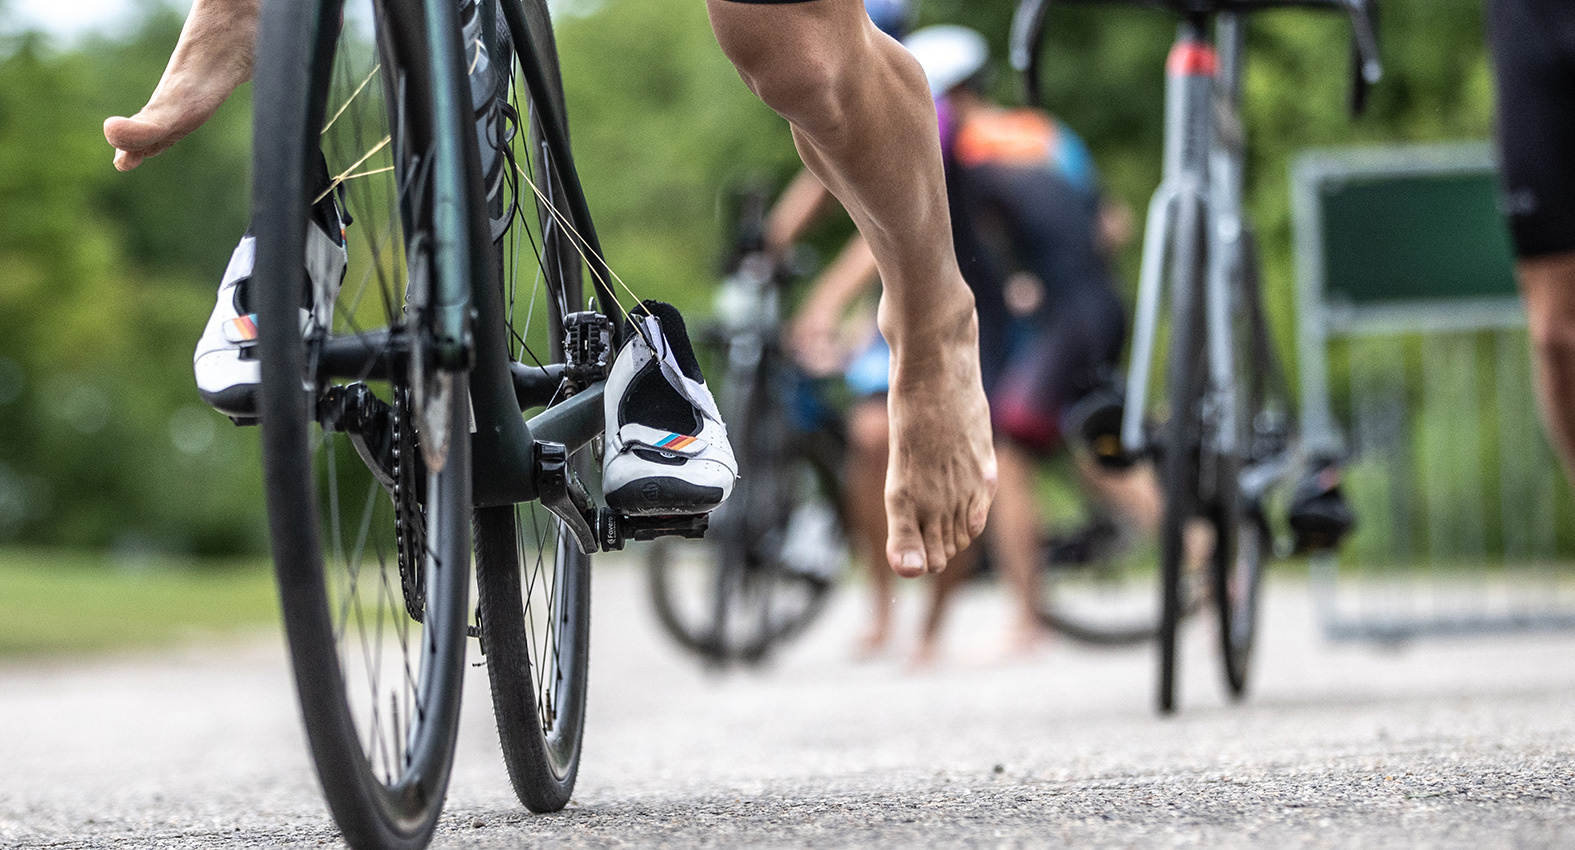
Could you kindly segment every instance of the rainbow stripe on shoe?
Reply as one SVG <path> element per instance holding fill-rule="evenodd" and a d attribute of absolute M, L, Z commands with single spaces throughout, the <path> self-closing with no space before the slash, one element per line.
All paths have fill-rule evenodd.
<path fill-rule="evenodd" d="M 246 314 L 227 321 L 224 325 L 223 333 L 226 340 L 233 343 L 248 342 L 255 341 L 258 337 L 258 333 L 255 314 Z"/>
<path fill-rule="evenodd" d="M 673 433 L 669 433 L 665 438 L 654 444 L 654 448 L 676 451 L 681 451 L 697 441 L 697 437 Z"/>

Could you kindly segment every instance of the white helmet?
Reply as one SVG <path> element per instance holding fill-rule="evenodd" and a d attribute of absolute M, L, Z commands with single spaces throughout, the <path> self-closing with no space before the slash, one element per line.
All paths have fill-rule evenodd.
<path fill-rule="evenodd" d="M 954 25 L 937 25 L 923 28 L 911 34 L 904 42 L 905 47 L 917 58 L 926 76 L 932 95 L 939 97 L 972 77 L 984 67 L 989 58 L 989 46 L 983 35 L 970 28 Z"/>

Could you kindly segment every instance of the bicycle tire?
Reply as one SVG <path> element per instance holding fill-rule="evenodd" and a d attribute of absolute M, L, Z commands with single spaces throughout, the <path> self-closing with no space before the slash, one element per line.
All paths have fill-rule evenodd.
<path fill-rule="evenodd" d="M 1051 575 L 1042 576 L 1042 594 L 1035 610 L 1039 621 L 1045 626 L 1068 638 L 1090 646 L 1109 647 L 1128 646 L 1146 643 L 1155 639 L 1160 629 L 1158 608 L 1150 606 L 1134 609 L 1130 593 L 1120 585 L 1124 583 L 1120 567 L 1105 563 L 1080 564 L 1073 566 L 1051 562 L 1043 570 Z M 1066 577 L 1053 576 L 1056 572 L 1079 573 Z M 1067 599 L 1075 594 L 1082 598 Z"/>
<path fill-rule="evenodd" d="M 1204 352 L 1202 288 L 1206 268 L 1203 205 L 1196 193 L 1182 193 L 1178 198 L 1170 258 L 1171 322 L 1166 381 L 1169 415 L 1164 431 L 1160 467 L 1165 503 L 1161 521 L 1160 619 L 1157 642 L 1159 669 L 1156 698 L 1158 710 L 1165 715 L 1175 711 L 1179 628 L 1185 610 L 1181 592 L 1186 567 L 1186 529 L 1201 507 L 1198 502 L 1202 435 L 1202 399 L 1207 379 Z"/>
<path fill-rule="evenodd" d="M 268 511 L 285 631 L 310 751 L 330 810 L 352 848 L 422 848 L 429 840 L 444 802 L 457 737 L 468 611 L 470 483 L 469 440 L 464 418 L 465 374 L 438 369 L 426 308 L 434 283 L 454 259 L 439 245 L 464 243 L 463 225 L 432 214 L 434 182 L 465 179 L 455 145 L 442 143 L 456 118 L 438 104 L 459 102 L 452 84 L 459 64 L 458 40 L 430 45 L 425 11 L 417 0 L 396 0 L 354 7 L 347 18 L 343 0 L 282 0 L 263 4 L 255 92 L 253 221 L 257 252 L 252 290 L 259 322 L 260 412 Z M 309 219 L 331 195 L 344 205 L 349 268 L 332 297 L 334 316 L 304 320 Z M 357 337 L 373 352 L 361 381 L 336 384 L 317 367 L 329 337 Z M 345 182 L 322 190 L 323 165 Z M 409 358 L 392 356 L 395 340 L 408 341 Z"/>
<path fill-rule="evenodd" d="M 1255 239 L 1251 230 L 1244 230 L 1241 254 L 1233 282 L 1236 318 L 1232 342 L 1237 371 L 1239 456 L 1221 465 L 1229 487 L 1230 511 L 1220 510 L 1216 515 L 1216 534 L 1220 540 L 1229 536 L 1229 547 L 1217 547 L 1213 561 L 1213 592 L 1217 610 L 1223 667 L 1227 688 L 1233 699 L 1241 699 L 1246 693 L 1251 657 L 1256 635 L 1263 567 L 1271 552 L 1271 535 L 1260 505 L 1248 503 L 1240 493 L 1240 473 L 1244 465 L 1280 450 L 1280 445 L 1260 446 L 1259 435 L 1266 429 L 1264 419 L 1285 389 L 1276 351 L 1262 303 Z"/>
<path fill-rule="evenodd" d="M 647 557 L 647 590 L 659 623 L 678 645 L 710 663 L 762 664 L 777 646 L 806 630 L 824 609 L 834 583 L 833 577 L 847 557 L 846 526 L 837 495 L 840 489 L 833 459 L 839 450 L 812 441 L 818 434 L 794 434 L 771 374 L 775 355 L 767 354 L 742 387 L 725 387 L 722 395 L 740 461 L 741 480 L 731 499 L 714 513 L 706 541 L 693 546 L 665 539 L 652 546 Z M 789 546 L 825 544 L 820 551 L 792 552 Z M 700 609 L 684 600 L 702 598 Z"/>
<path fill-rule="evenodd" d="M 1131 570 L 1123 560 L 1135 557 L 1133 553 L 1121 551 L 1096 555 L 1088 561 L 1061 563 L 1053 553 L 1054 543 L 1047 543 L 1042 570 L 1041 595 L 1034 611 L 1042 625 L 1072 640 L 1093 647 L 1133 646 L 1156 640 L 1160 629 L 1160 601 L 1152 596 L 1144 603 L 1135 585 L 1148 579 L 1149 573 Z M 1208 597 L 1201 586 L 1183 578 L 1179 621 L 1191 617 L 1204 607 Z"/>
<path fill-rule="evenodd" d="M 499 738 L 511 784 L 522 804 L 537 813 L 559 811 L 569 802 L 577 780 L 584 729 L 589 662 L 591 562 L 555 516 L 536 503 L 477 509 L 475 520 L 480 627 Z M 528 122 L 528 131 L 503 142 L 507 150 L 504 181 L 515 194 L 505 207 L 496 196 L 489 199 L 489 213 L 508 215 L 508 227 L 488 248 L 507 329 L 496 338 L 507 341 L 506 350 L 483 353 L 534 366 L 564 362 L 564 316 L 582 309 L 582 254 L 574 241 L 584 229 L 564 202 L 560 172 L 570 164 L 545 139 L 517 63 L 527 60 L 515 49 L 493 51 L 494 60 L 506 52 L 511 71 L 504 77 L 509 107 L 517 120 Z M 511 46 L 524 36 L 533 39 L 558 114 L 562 116 L 563 98 L 548 10 L 542 0 L 502 0 L 516 3 L 530 32 L 509 34 Z M 571 455 L 573 471 L 583 481 L 596 477 L 598 440 Z M 482 3 L 481 14 L 494 13 L 499 7 Z M 505 21 L 497 21 L 498 33 L 509 32 Z M 525 210 L 536 210 L 534 223 Z"/>

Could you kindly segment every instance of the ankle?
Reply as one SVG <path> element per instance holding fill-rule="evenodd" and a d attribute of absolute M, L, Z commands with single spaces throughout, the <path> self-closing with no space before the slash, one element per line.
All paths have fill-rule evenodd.
<path fill-rule="evenodd" d="M 913 348 L 926 348 L 930 341 L 949 342 L 975 338 L 977 331 L 977 318 L 973 293 L 959 275 L 953 280 L 929 288 L 918 297 L 912 291 L 899 293 L 896 287 L 888 286 L 880 301 L 877 317 L 878 327 L 896 356 L 908 340 L 919 340 L 922 344 Z"/>
<path fill-rule="evenodd" d="M 928 382 L 940 374 L 949 374 L 967 362 L 978 363 L 978 321 L 971 292 L 964 290 L 962 299 L 947 305 L 940 305 L 925 315 L 904 320 L 881 321 L 881 329 L 891 349 L 891 379 L 894 384 L 905 384 L 913 380 Z"/>

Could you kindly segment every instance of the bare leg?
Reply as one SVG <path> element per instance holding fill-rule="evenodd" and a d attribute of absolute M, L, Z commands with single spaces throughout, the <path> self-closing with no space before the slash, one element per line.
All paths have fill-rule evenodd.
<path fill-rule="evenodd" d="M 995 446 L 999 466 L 999 491 L 990 518 L 991 552 L 1013 592 L 1015 616 L 1009 650 L 1015 652 L 1029 650 L 1043 639 L 1045 631 L 1038 618 L 1039 591 L 1038 561 L 1040 550 L 1040 529 L 1037 502 L 1033 489 L 1033 467 L 1031 457 L 1021 449 L 1003 440 Z"/>
<path fill-rule="evenodd" d="M 978 564 L 979 546 L 977 542 L 957 554 L 946 571 L 931 580 L 929 604 L 922 627 L 919 642 L 909 662 L 913 668 L 924 668 L 932 666 L 938 658 L 940 634 L 956 588 L 972 575 Z"/>
<path fill-rule="evenodd" d="M 1546 429 L 1570 479 L 1575 482 L 1575 252 L 1521 260 L 1516 266 L 1526 308 L 1535 370 L 1535 387 Z"/>
<path fill-rule="evenodd" d="M 131 117 L 111 117 L 104 122 L 105 139 L 118 150 L 113 161 L 117 170 L 128 171 L 138 166 L 145 158 L 157 155 L 205 123 L 236 88 L 251 78 L 260 0 L 195 0 L 174 52 L 157 88 L 141 111 Z"/>
<path fill-rule="evenodd" d="M 871 655 L 883 649 L 889 642 L 894 601 L 892 590 L 893 572 L 886 567 L 883 556 L 886 536 L 886 518 L 883 499 L 888 453 L 888 418 L 884 399 L 876 397 L 862 400 L 851 409 L 849 420 L 849 451 L 844 499 L 858 554 L 868 567 L 872 605 L 870 627 L 860 641 L 856 651 L 861 655 Z"/>
<path fill-rule="evenodd" d="M 1164 503 L 1153 466 L 1145 463 L 1123 470 L 1104 469 L 1086 458 L 1079 458 L 1077 466 L 1081 483 L 1102 505 L 1119 513 L 1122 519 L 1131 523 L 1147 537 L 1158 535 L 1161 525 Z M 1206 523 L 1196 521 L 1190 524 L 1184 535 L 1187 568 L 1196 570 L 1202 568 L 1211 556 L 1213 548 L 1213 531 Z"/>
<path fill-rule="evenodd" d="M 1162 519 L 1163 501 L 1152 465 L 1145 463 L 1121 470 L 1105 469 L 1085 457 L 1079 457 L 1075 463 L 1081 484 L 1103 506 L 1120 514 L 1120 517 L 1148 536 L 1157 534 Z"/>
<path fill-rule="evenodd" d="M 792 124 L 795 141 L 806 165 L 844 205 L 872 247 L 885 287 L 880 310 L 881 328 L 893 351 L 890 464 L 885 493 L 888 521 L 887 559 L 904 577 L 937 571 L 984 528 L 996 479 L 988 411 L 980 382 L 977 328 L 972 296 L 956 268 L 934 110 L 920 66 L 900 45 L 874 28 L 859 0 L 825 0 L 776 6 L 707 0 L 712 22 L 721 46 L 752 90 Z"/>

